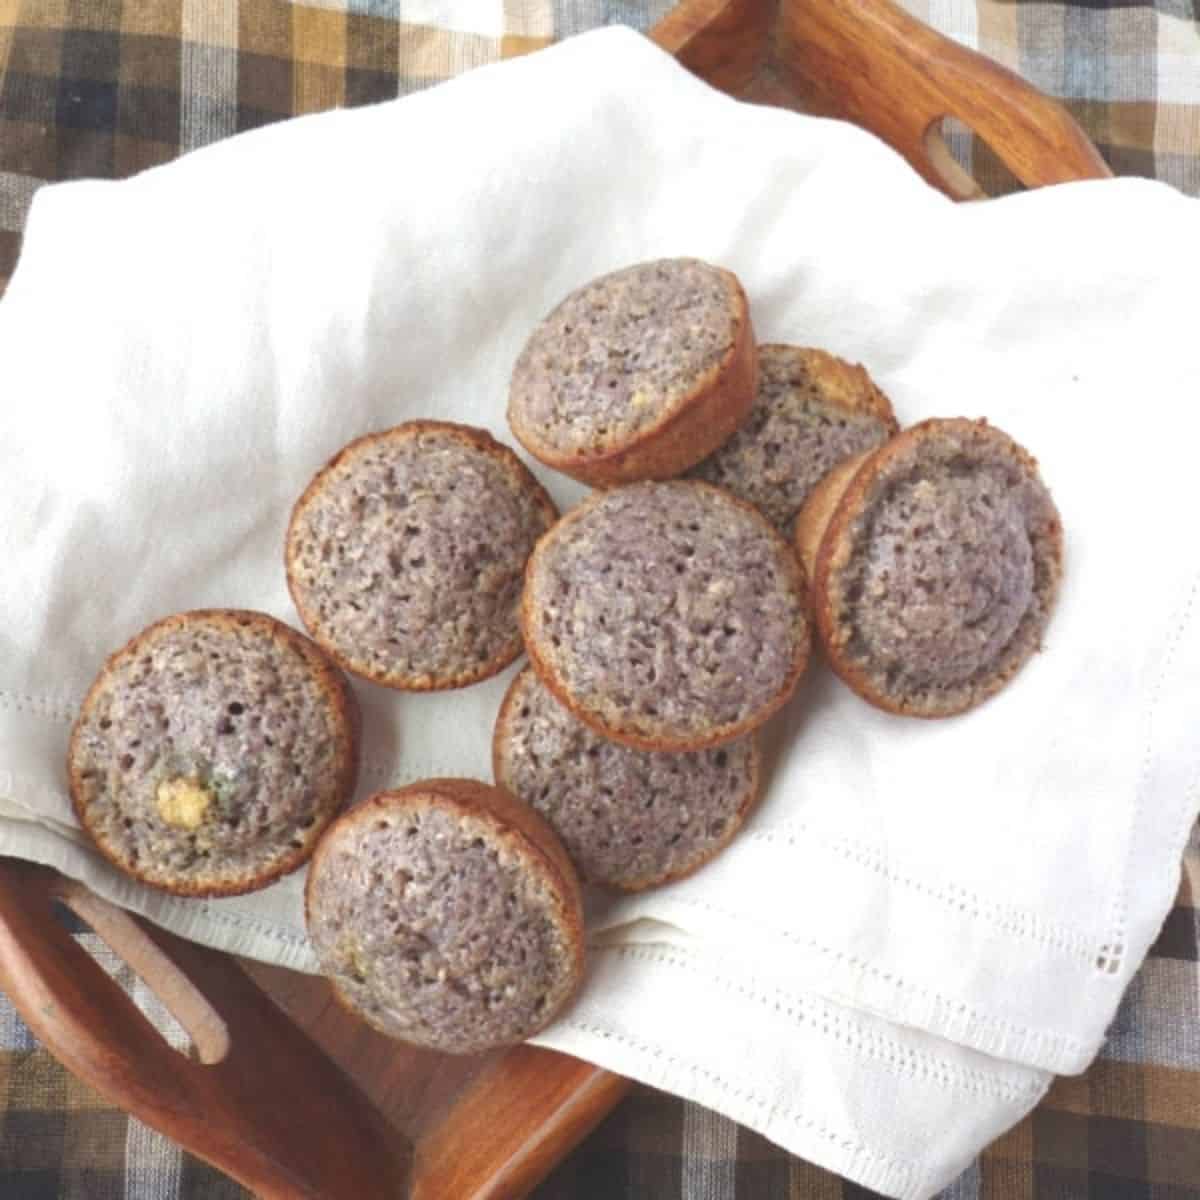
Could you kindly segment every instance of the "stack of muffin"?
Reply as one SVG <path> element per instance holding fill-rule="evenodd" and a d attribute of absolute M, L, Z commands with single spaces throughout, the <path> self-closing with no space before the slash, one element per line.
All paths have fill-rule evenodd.
<path fill-rule="evenodd" d="M 311 941 L 338 995 L 379 1030 L 418 1044 L 461 1053 L 522 1041 L 550 1023 L 576 989 L 585 969 L 580 881 L 627 891 L 661 885 L 694 871 L 730 842 L 756 801 L 761 780 L 757 729 L 786 703 L 807 665 L 813 631 L 832 669 L 866 700 L 893 713 L 940 718 L 970 709 L 1000 689 L 1040 643 L 1061 576 L 1061 532 L 1055 508 L 1027 452 L 985 422 L 932 419 L 900 433 L 890 403 L 864 371 L 817 349 L 755 344 L 745 293 L 732 273 L 693 259 L 641 263 L 598 279 L 569 296 L 533 331 L 512 372 L 507 416 L 514 435 L 536 459 L 597 489 L 564 517 L 514 452 L 477 428 L 423 420 L 351 441 L 317 475 L 295 505 L 284 548 L 288 583 L 309 639 L 261 613 L 204 611 L 175 615 L 150 627 L 109 660 L 86 698 L 68 751 L 72 794 L 81 823 L 112 863 L 150 884 L 182 895 L 227 895 L 260 887 L 311 858 L 305 898 Z M 381 686 L 416 691 L 469 686 L 506 668 L 526 648 L 530 660 L 503 698 L 493 733 L 494 782 L 441 778 L 382 793 L 338 816 L 354 790 L 358 719 L 341 668 Z"/>

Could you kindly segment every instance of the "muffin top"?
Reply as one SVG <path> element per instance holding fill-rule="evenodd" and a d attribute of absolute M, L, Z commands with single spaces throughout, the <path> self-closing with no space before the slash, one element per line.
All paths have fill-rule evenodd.
<path fill-rule="evenodd" d="M 352 441 L 318 474 L 295 506 L 285 544 L 288 580 L 298 611 L 313 637 L 349 670 L 387 686 L 416 690 L 462 686 L 494 674 L 518 655 L 521 645 L 517 616 L 525 562 L 535 541 L 557 517 L 552 501 L 514 453 L 481 430 L 445 423 L 418 421 Z"/>
<path fill-rule="evenodd" d="M 793 550 L 756 510 L 722 490 L 700 481 L 645 482 L 594 494 L 557 524 L 539 544 L 529 564 L 521 615 L 532 663 L 550 688 L 580 719 L 605 736 L 642 749 L 687 750 L 726 742 L 761 723 L 788 698 L 807 661 L 809 637 L 801 569 Z"/>
<path fill-rule="evenodd" d="M 729 440 L 688 474 L 723 487 L 756 506 L 775 526 L 785 533 L 816 484 L 840 461 L 878 447 L 897 431 L 889 399 L 874 385 L 866 371 L 820 350 L 777 344 L 759 346 L 759 384 L 750 414 Z"/>
<path fill-rule="evenodd" d="M 512 379 L 509 405 L 510 423 L 543 448 L 567 454 L 583 450 L 598 453 L 609 451 L 669 417 L 698 389 L 714 381 L 737 341 L 746 310 L 740 287 L 732 274 L 698 260 L 682 258 L 639 263 L 600 277 L 569 295 L 538 325 L 518 357 Z"/>
<path fill-rule="evenodd" d="M 494 788 L 468 780 L 433 780 L 378 795 L 345 815 L 322 841 L 308 876 L 306 902 L 309 934 L 324 970 L 347 1005 L 384 1033 L 423 1046 L 455 1053 L 474 1052 L 523 1040 L 545 1026 L 573 993 L 582 972 L 582 919 L 578 886 L 560 847 L 546 851 L 551 835 L 533 812 L 514 817 L 517 803 Z"/>
<path fill-rule="evenodd" d="M 262 613 L 207 610 L 178 614 L 152 625 L 109 659 L 87 695 L 70 742 L 68 766 L 73 803 L 81 823 L 113 864 L 151 885 L 180 894 L 219 895 L 249 891 L 296 867 L 308 857 L 316 839 L 352 791 L 356 762 L 352 699 L 339 673 L 306 638 Z"/>
<path fill-rule="evenodd" d="M 559 836 L 584 880 L 624 890 L 638 890 L 686 875 L 714 855 L 732 838 L 758 794 L 759 758 L 755 734 L 720 747 L 685 754 L 635 750 L 600 737 L 559 704 L 530 667 L 514 680 L 502 705 L 495 729 L 493 756 L 496 781 L 537 810 Z"/>
<path fill-rule="evenodd" d="M 887 700 L 900 711 L 935 716 L 964 710 L 997 691 L 1038 645 L 1056 595 L 1061 572 L 1061 529 L 1056 509 L 1028 454 L 1005 434 L 979 421 L 938 419 L 913 427 L 865 462 L 839 504 L 822 541 L 817 563 L 818 616 L 850 681 Z"/>

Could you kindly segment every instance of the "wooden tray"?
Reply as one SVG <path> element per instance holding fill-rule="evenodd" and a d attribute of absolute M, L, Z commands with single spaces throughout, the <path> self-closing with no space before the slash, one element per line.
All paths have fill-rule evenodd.
<path fill-rule="evenodd" d="M 324 981 L 205 950 L 142 923 L 43 868 L 0 860 L 0 984 L 36 1035 L 68 1068 L 109 1098 L 263 1196 L 312 1200 L 476 1200 L 523 1196 L 616 1104 L 627 1081 L 567 1056 L 527 1047 L 488 1057 L 457 1059 L 404 1048 L 373 1033 L 332 1002 Z M 732 94 L 762 102 L 847 117 L 891 142 L 927 179 L 958 199 L 982 195 L 974 180 L 954 162 L 940 136 L 940 119 L 953 115 L 973 128 L 1024 185 L 1035 186 L 1110 174 L 1096 151 L 1064 110 L 1008 72 L 939 36 L 884 0 L 692 0 L 675 8 L 652 32 L 656 40 L 699 75 Z M 185 1058 L 171 1048 L 51 914 L 56 902 L 70 907 L 150 984 L 191 1035 L 198 1058 Z"/>

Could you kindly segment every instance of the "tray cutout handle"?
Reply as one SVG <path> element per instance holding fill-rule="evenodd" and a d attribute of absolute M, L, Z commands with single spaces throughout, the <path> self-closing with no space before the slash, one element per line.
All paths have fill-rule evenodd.
<path fill-rule="evenodd" d="M 940 177 L 940 187 L 957 200 L 972 200 L 986 198 L 986 194 L 974 176 L 960 164 L 953 154 L 943 132 L 943 123 L 946 117 L 933 119 L 926 128 L 923 139 L 923 147 L 931 169 Z"/>
<path fill-rule="evenodd" d="M 940 121 L 949 114 L 971 128 L 1027 188 L 1112 175 L 1103 158 L 1065 108 L 1001 65 L 929 28 L 891 0 L 780 0 L 771 54 L 776 69 L 791 78 L 798 92 L 811 97 L 817 111 L 847 118 L 877 134 L 905 156 L 920 173 L 954 198 L 975 198 L 983 194 L 977 183 L 954 161 L 940 133 Z"/>
<path fill-rule="evenodd" d="M 47 894 L 76 914 L 127 966 L 132 969 L 158 998 L 188 1036 L 201 1064 L 213 1065 L 225 1059 L 231 1048 L 229 1028 L 207 999 L 183 972 L 151 939 L 128 913 L 96 895 L 76 881 L 61 877 L 51 882 Z"/>
<path fill-rule="evenodd" d="M 754 100 L 847 119 L 875 133 L 905 157 L 926 179 L 955 199 L 981 198 L 985 192 L 954 159 L 940 132 L 940 122 L 949 115 L 966 124 L 1021 183 L 1028 188 L 1075 180 L 1111 177 L 1111 170 L 1064 106 L 986 56 L 961 45 L 919 21 L 892 0 L 683 0 L 651 30 L 651 38 L 689 69 L 722 90 Z"/>
<path fill-rule="evenodd" d="M 400 1200 L 408 1196 L 412 1148 L 333 1062 L 257 987 L 231 957 L 188 942 L 122 913 L 45 868 L 0 858 L 0 986 L 38 1039 L 63 1065 L 106 1098 L 222 1170 L 266 1200 Z M 52 914 L 54 902 L 64 902 L 144 975 L 212 1062 L 205 1064 L 179 1054 L 160 1034 L 129 997 Z"/>

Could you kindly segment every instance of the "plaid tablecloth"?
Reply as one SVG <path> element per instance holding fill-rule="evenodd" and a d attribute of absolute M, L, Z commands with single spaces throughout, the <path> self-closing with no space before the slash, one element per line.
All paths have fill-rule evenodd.
<path fill-rule="evenodd" d="M 645 29 L 672 7 L 671 0 L 218 0 L 0 0 L 0 289 L 16 261 L 22 225 L 34 190 L 48 180 L 125 175 L 235 132 L 294 114 L 385 99 L 601 24 L 621 22 Z M 998 1143 L 945 1195 L 945 1200 L 1200 1200 L 1200 861 L 1200 834 L 1190 844 L 1178 902 L 1126 999 L 1101 1057 L 1085 1076 L 1058 1081 L 1038 1111 Z M 1154 176 L 1200 195 L 1200 25 L 1195 0 L 1120 5 L 1108 0 L 905 0 L 912 12 L 965 45 L 980 49 L 1065 101 L 1117 172 Z M 0 996 L 0 1199 L 13 1200 L 225 1200 L 244 1191 L 105 1102 L 57 1066 Z M 846 1200 L 871 1194 L 789 1156 L 748 1131 L 691 1104 L 640 1088 L 536 1191 L 537 1200 L 802 1200 Z M 1006 187 L 1006 177 L 987 150 L 964 135 L 954 139 L 956 151 L 991 192 Z M 166 1015 L 88 932 L 78 934 L 160 1023 Z M 5 394 L 0 362 L 0 404 L 20 401 Z"/>

